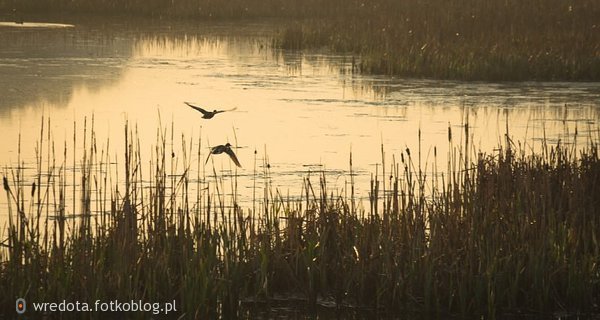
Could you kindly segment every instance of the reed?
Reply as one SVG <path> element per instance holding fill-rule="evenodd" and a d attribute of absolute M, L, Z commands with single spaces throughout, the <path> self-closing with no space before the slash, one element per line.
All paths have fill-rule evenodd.
<path fill-rule="evenodd" d="M 302 196 L 292 201 L 270 186 L 269 161 L 265 158 L 261 171 L 254 168 L 253 178 L 264 179 L 263 197 L 245 209 L 235 200 L 236 176 L 213 171 L 210 177 L 201 173 L 201 141 L 193 145 L 181 136 L 181 150 L 173 149 L 175 136 L 160 125 L 151 158 L 145 163 L 135 128 L 124 124 L 124 149 L 119 151 L 119 173 L 110 170 L 110 149 L 99 150 L 92 125 L 85 123 L 77 169 L 68 167 L 65 146 L 62 161 L 55 157 L 50 135 L 39 145 L 35 175 L 23 175 L 23 163 L 13 170 L 5 170 L 3 185 L 7 197 L 9 225 L 1 233 L 0 265 L 1 313 L 11 316 L 17 296 L 35 302 L 135 300 L 150 302 L 177 301 L 177 311 L 167 317 L 198 318 L 252 318 L 258 315 L 268 316 L 282 304 L 302 312 L 324 314 L 329 310 L 351 317 L 417 314 L 427 317 L 466 316 L 499 317 L 509 315 L 598 314 L 600 297 L 600 202 L 600 165 L 597 144 L 544 146 L 542 152 L 527 154 L 509 140 L 492 154 L 469 154 L 472 147 L 467 139 L 456 144 L 449 127 L 448 143 L 451 147 L 446 170 L 429 170 L 421 164 L 419 151 L 407 150 L 389 164 L 382 146 L 382 165 L 372 177 L 368 205 L 343 191 L 329 193 L 325 172 L 304 178 Z M 78 178 L 75 207 L 66 207 L 68 170 Z M 104 318 L 102 313 L 62 313 L 61 318 Z M 147 318 L 148 313 L 127 313 L 126 317 Z M 30 179 L 37 181 L 29 193 Z M 234 196 L 226 196 L 228 184 Z"/>
<path fill-rule="evenodd" d="M 299 23 L 295 22 L 284 28 L 276 42 L 277 46 L 286 49 L 305 48 L 309 49 L 325 47 L 337 52 L 354 54 L 358 60 L 354 69 L 358 72 L 401 76 L 446 79 L 510 81 L 537 80 L 597 81 L 600 77 L 599 38 L 595 18 L 600 12 L 600 6 L 587 0 L 576 4 L 566 1 L 551 3 L 547 1 L 493 1 L 481 2 L 465 0 L 439 1 L 435 0 L 417 1 L 383 1 L 357 2 L 348 4 L 335 15 L 327 19 L 313 19 Z"/>

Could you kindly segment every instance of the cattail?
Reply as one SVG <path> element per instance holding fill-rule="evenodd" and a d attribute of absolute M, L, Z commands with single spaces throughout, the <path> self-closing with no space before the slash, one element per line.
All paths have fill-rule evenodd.
<path fill-rule="evenodd" d="M 36 189 L 36 184 L 34 181 L 32 184 L 31 197 L 33 197 L 35 193 Z"/>
<path fill-rule="evenodd" d="M 10 191 L 10 190 L 7 178 L 4 175 L 3 178 L 3 186 L 5 191 Z"/>

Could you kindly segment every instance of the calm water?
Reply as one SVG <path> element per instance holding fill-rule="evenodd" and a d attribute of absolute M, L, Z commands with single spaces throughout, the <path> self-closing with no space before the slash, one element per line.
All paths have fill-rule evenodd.
<path fill-rule="evenodd" d="M 149 163 L 159 126 L 167 129 L 167 142 L 173 137 L 173 153 L 181 155 L 182 137 L 195 148 L 189 158 L 196 163 L 198 143 L 202 141 L 200 160 L 203 164 L 209 146 L 232 142 L 244 168 L 238 169 L 240 198 L 244 201 L 251 199 L 255 164 L 260 173 L 264 162 L 269 162 L 273 185 L 285 195 L 298 196 L 303 179 L 309 171 L 327 170 L 330 188 L 341 190 L 348 180 L 349 156 L 352 151 L 358 191 L 364 198 L 370 175 L 381 160 L 381 147 L 383 143 L 387 164 L 409 147 L 415 155 L 419 145 L 418 131 L 421 130 L 422 165 L 433 162 L 433 147 L 437 149 L 437 164 L 444 168 L 448 149 L 448 125 L 453 128 L 455 143 L 459 143 L 462 125 L 468 121 L 475 148 L 490 152 L 497 146 L 508 125 L 511 136 L 532 148 L 538 148 L 542 136 L 553 142 L 571 140 L 576 130 L 580 141 L 597 138 L 600 115 L 600 83 L 498 83 L 439 81 L 354 75 L 351 56 L 333 55 L 323 51 L 291 52 L 272 49 L 271 39 L 278 29 L 270 24 L 244 23 L 191 23 L 150 25 L 104 22 L 100 23 L 74 23 L 75 27 L 23 28 L 0 25 L 0 127 L 2 131 L 0 161 L 4 175 L 17 166 L 19 157 L 26 168 L 35 167 L 36 144 L 39 140 L 42 117 L 49 123 L 59 163 L 66 142 L 70 157 L 75 122 L 78 154 L 82 154 L 84 121 L 89 127 L 93 116 L 98 148 L 104 149 L 109 143 L 112 162 L 123 162 L 123 126 L 126 120 L 137 128 L 145 163 Z M 237 109 L 206 120 L 184 104 L 185 100 L 211 109 Z M 217 173 L 230 173 L 233 168 L 228 158 L 222 155 L 213 159 Z M 210 161 L 201 176 L 208 181 L 214 164 Z M 0 214 L 6 216 L 6 198 L 2 196 Z M 183 172 L 182 158 L 178 156 L 176 172 Z M 48 154 L 45 141 L 41 153 Z M 191 176 L 197 177 L 195 164 Z M 18 150 L 19 135 L 21 140 L 20 156 Z M 78 209 L 67 208 L 69 214 Z"/>

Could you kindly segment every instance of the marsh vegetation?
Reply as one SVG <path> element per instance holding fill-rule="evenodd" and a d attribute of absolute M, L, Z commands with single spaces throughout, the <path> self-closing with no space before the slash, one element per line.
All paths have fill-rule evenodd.
<path fill-rule="evenodd" d="M 172 0 L 0 1 L 3 18 L 17 22 L 40 21 L 50 16 L 77 26 L 68 30 L 3 32 L 2 71 L 4 143 L 18 143 L 17 149 L 4 144 L 0 217 L 0 315 L 13 315 L 17 296 L 30 301 L 177 301 L 177 318 L 273 318 L 279 312 L 300 317 L 393 317 L 409 314 L 426 318 L 585 315 L 600 315 L 600 173 L 597 83 L 499 83 L 422 80 L 412 78 L 483 80 L 553 80 L 596 81 L 600 79 L 600 5 L 597 1 L 435 0 L 394 1 L 252 0 L 242 1 Z M 181 99 L 224 108 L 241 108 L 199 125 Z M 211 145 L 230 143 L 245 168 L 224 165 L 230 158 L 207 157 Z M 70 115 L 98 113 L 101 124 L 73 121 L 73 140 L 55 138 L 69 126 Z M 153 127 L 147 115 L 161 109 L 185 129 Z M 122 115 L 134 117 L 140 126 L 125 123 L 116 142 L 113 129 L 101 129 Z M 105 318 L 105 313 L 61 313 L 60 318 Z M 501 121 L 506 118 L 505 135 L 489 137 Z M 31 119 L 47 112 L 59 119 L 56 123 Z M 340 170 L 339 156 L 350 144 L 346 167 Z M 269 162 L 267 146 L 279 153 L 277 162 Z M 277 187 L 293 180 L 299 193 Z M 322 163 L 317 154 L 328 151 L 333 161 Z M 243 30 L 246 23 L 266 20 L 266 24 Z M 149 314 L 129 312 L 128 317 L 147 318 Z M 358 73 L 388 75 L 362 77 Z M 237 130 L 245 140 L 237 144 Z M 240 30 L 244 37 L 229 37 Z M 192 138 L 200 125 L 199 139 Z"/>
<path fill-rule="evenodd" d="M 301 198 L 291 198 L 270 186 L 268 161 L 254 160 L 254 177 L 268 180 L 255 194 L 254 204 L 242 208 L 236 200 L 237 176 L 203 168 L 202 142 L 181 141 L 181 150 L 171 151 L 178 141 L 169 140 L 168 129 L 158 129 L 151 159 L 142 159 L 134 127 L 124 126 L 124 150 L 103 150 L 90 130 L 77 141 L 83 148 L 55 146 L 49 135 L 41 132 L 34 175 L 23 175 L 23 167 L 3 172 L 3 189 L 8 200 L 9 224 L 3 231 L 0 255 L 0 278 L 2 313 L 14 313 L 14 297 L 23 297 L 29 301 L 52 301 L 59 297 L 68 301 L 122 300 L 177 301 L 182 316 L 193 318 L 222 318 L 268 316 L 271 305 L 283 305 L 309 314 L 326 310 L 336 313 L 391 316 L 412 313 L 428 316 L 483 316 L 576 314 L 597 313 L 600 288 L 600 202 L 600 158 L 593 137 L 576 137 L 569 144 L 545 145 L 534 154 L 509 138 L 491 154 L 476 153 L 468 141 L 455 141 L 457 134 L 448 129 L 449 161 L 423 169 L 417 164 L 418 150 L 407 150 L 395 157 L 386 156 L 382 145 L 382 164 L 372 178 L 366 203 L 355 197 L 351 154 L 349 158 L 347 189 L 339 190 L 327 188 L 327 174 L 316 172 L 304 179 Z M 204 179 L 209 180 L 207 189 L 193 187 Z M 71 153 L 79 158 L 70 165 L 66 159 Z M 90 313 L 88 317 L 99 318 L 100 314 Z M 62 314 L 78 318 L 82 314 Z"/>

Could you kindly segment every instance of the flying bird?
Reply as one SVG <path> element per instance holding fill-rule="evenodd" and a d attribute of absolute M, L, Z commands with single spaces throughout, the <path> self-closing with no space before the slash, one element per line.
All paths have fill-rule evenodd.
<path fill-rule="evenodd" d="M 229 143 L 224 144 L 226 145 L 219 145 L 212 148 L 205 162 L 205 166 L 208 161 L 211 155 L 226 153 L 236 165 L 237 166 L 241 168 L 242 167 L 237 157 L 234 152 L 231 148 L 231 144 Z"/>
<path fill-rule="evenodd" d="M 216 114 L 228 111 L 232 111 L 236 109 L 237 108 L 234 108 L 226 110 L 218 110 L 208 111 L 200 107 L 199 107 L 187 102 L 184 102 L 185 104 L 194 109 L 202 113 L 202 118 L 206 119 L 210 119 L 214 117 Z"/>

